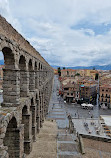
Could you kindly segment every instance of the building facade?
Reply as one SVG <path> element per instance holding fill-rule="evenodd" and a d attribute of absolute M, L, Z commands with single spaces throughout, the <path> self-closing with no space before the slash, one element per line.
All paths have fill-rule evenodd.
<path fill-rule="evenodd" d="M 92 85 L 86 84 L 80 86 L 82 87 L 79 89 L 81 89 L 80 92 L 81 99 L 85 102 L 90 103 L 92 103 L 96 101 L 97 91 L 97 85 L 95 84 L 90 84 Z"/>
<path fill-rule="evenodd" d="M 111 108 L 111 85 L 103 85 L 101 86 L 100 87 L 99 99 L 100 103 L 99 101 L 100 105 L 101 106 L 105 106 L 109 108 Z"/>
<path fill-rule="evenodd" d="M 70 69 L 64 69 L 62 70 L 61 71 L 61 77 L 74 77 L 76 73 L 76 70 Z"/>

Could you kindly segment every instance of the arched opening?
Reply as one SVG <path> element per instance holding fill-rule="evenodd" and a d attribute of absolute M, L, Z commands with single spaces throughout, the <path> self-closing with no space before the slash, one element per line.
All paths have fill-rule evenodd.
<path fill-rule="evenodd" d="M 40 61 L 39 64 L 38 70 L 40 70 Z"/>
<path fill-rule="evenodd" d="M 27 96 L 27 92 L 26 94 L 27 91 L 27 87 L 26 76 L 25 70 L 26 72 L 26 61 L 24 56 L 22 56 L 24 55 L 20 56 L 19 62 L 20 76 L 20 97 L 26 97 Z"/>
<path fill-rule="evenodd" d="M 39 119 L 40 121 L 40 117 L 39 114 L 40 116 L 39 111 L 40 113 L 39 104 L 39 100 L 37 94 L 36 95 L 36 119 L 37 129 L 37 133 L 39 133 L 39 128 L 40 124 Z"/>
<path fill-rule="evenodd" d="M 41 71 L 42 69 L 42 63 L 41 65 Z"/>
<path fill-rule="evenodd" d="M 31 92 L 32 88 L 32 69 L 33 71 L 32 64 L 32 60 L 30 58 L 29 63 L 29 89 Z"/>
<path fill-rule="evenodd" d="M 15 117 L 13 117 L 10 121 L 8 125 L 4 140 L 3 139 L 4 146 L 7 146 L 8 148 L 8 150 L 9 158 L 13 158 L 11 157 L 16 158 L 14 157 L 19 158 L 20 156 L 20 145 L 19 130 L 17 128 L 17 123 Z"/>
<path fill-rule="evenodd" d="M 42 115 L 42 122 L 44 122 L 44 95 L 42 91 L 41 96 L 41 101 L 42 113 L 41 111 Z"/>
<path fill-rule="evenodd" d="M 38 84 L 37 73 L 37 62 L 35 62 L 35 88 L 37 89 L 38 88 Z"/>
<path fill-rule="evenodd" d="M 4 60 L 5 68 L 8 69 L 14 69 L 15 67 L 15 65 L 14 54 L 13 54 L 11 49 L 7 47 L 4 47 L 2 50 L 2 51 L 4 55 Z"/>
<path fill-rule="evenodd" d="M 5 65 L 3 71 L 3 102 L 2 106 L 7 105 L 5 104 L 11 103 L 13 104 L 14 102 L 14 105 L 17 104 L 18 101 L 19 103 L 20 91 L 18 90 L 19 86 L 19 76 L 18 74 L 19 72 L 15 70 L 15 58 L 13 53 L 11 49 L 7 47 L 4 47 L 2 50 L 4 57 L 4 63 Z"/>
<path fill-rule="evenodd" d="M 22 110 L 22 124 L 24 124 L 24 153 L 28 154 L 29 152 L 28 148 L 29 144 L 28 142 L 29 140 L 29 132 L 30 132 L 29 128 L 30 118 L 29 120 L 30 115 L 28 115 L 27 106 L 25 105 Z"/>
<path fill-rule="evenodd" d="M 41 92 L 39 92 L 39 98 L 40 110 L 40 129 L 42 126 L 42 99 Z"/>
<path fill-rule="evenodd" d="M 39 73 L 39 86 L 41 86 L 41 72 L 40 71 L 41 65 L 39 61 L 39 69 L 38 67 Z"/>
<path fill-rule="evenodd" d="M 32 134 L 33 140 L 35 140 L 35 136 L 36 132 L 35 134 L 36 121 L 36 116 L 35 113 L 36 113 L 35 109 L 36 111 L 35 107 L 33 98 L 32 97 L 31 102 L 30 110 L 32 114 Z"/>

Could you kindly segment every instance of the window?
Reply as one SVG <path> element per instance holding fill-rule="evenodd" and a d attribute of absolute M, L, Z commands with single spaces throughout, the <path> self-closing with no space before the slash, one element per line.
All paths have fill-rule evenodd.
<path fill-rule="evenodd" d="M 103 93 L 101 97 L 104 97 Z"/>
<path fill-rule="evenodd" d="M 69 93 L 66 94 L 69 95 Z"/>
<path fill-rule="evenodd" d="M 104 91 L 104 89 L 101 90 Z"/>
<path fill-rule="evenodd" d="M 73 93 L 70 94 L 73 96 Z"/>
<path fill-rule="evenodd" d="M 64 88 L 64 90 L 69 90 L 69 88 Z"/>

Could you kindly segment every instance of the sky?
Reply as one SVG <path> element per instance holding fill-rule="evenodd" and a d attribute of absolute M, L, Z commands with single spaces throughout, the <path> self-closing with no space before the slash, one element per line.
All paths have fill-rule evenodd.
<path fill-rule="evenodd" d="M 102 65 L 111 64 L 111 0 L 17 0 L 0 0 L 0 14 L 6 18 L 9 23 L 11 23 L 14 28 L 26 38 L 45 59 L 50 65 L 67 66 L 83 66 Z M 2 57 L 0 55 L 0 60 Z"/>

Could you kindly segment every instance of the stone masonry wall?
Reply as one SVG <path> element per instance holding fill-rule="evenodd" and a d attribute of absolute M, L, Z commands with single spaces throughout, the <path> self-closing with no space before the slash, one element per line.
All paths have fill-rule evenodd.
<path fill-rule="evenodd" d="M 33 141 L 36 141 L 36 134 L 39 133 L 40 129 L 41 128 L 48 111 L 48 107 L 52 88 L 53 72 L 52 68 L 30 44 L 30 43 L 23 38 L 4 18 L 0 16 L 0 51 L 2 51 L 4 56 L 5 67 L 3 70 L 3 101 L 2 106 L 0 109 L 0 158 L 24 158 L 30 153 L 32 149 L 32 145 Z"/>

